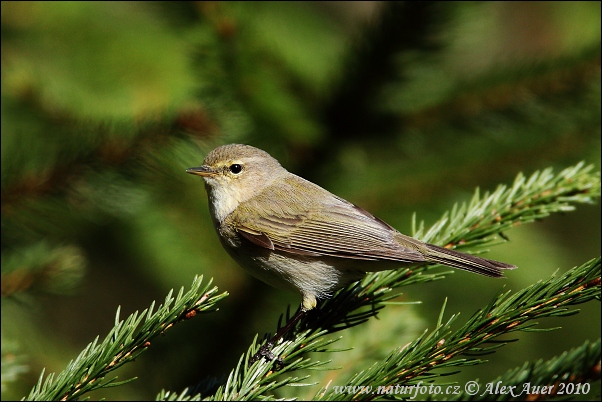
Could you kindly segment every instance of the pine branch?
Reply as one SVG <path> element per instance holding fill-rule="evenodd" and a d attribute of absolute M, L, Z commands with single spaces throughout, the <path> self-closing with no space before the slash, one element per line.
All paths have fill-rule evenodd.
<path fill-rule="evenodd" d="M 355 390 L 352 394 L 335 389 L 328 392 L 323 388 L 317 395 L 318 399 L 333 400 L 346 400 L 350 398 L 360 400 L 370 400 L 394 392 L 395 385 L 406 386 L 415 385 L 422 381 L 441 375 L 432 373 L 433 368 L 459 367 L 477 364 L 483 362 L 477 358 L 458 359 L 459 354 L 482 355 L 505 345 L 508 341 L 496 341 L 497 336 L 516 331 L 543 331 L 531 328 L 538 324 L 530 322 L 535 319 L 554 316 L 566 316 L 575 314 L 579 310 L 570 310 L 569 306 L 584 303 L 600 297 L 600 275 L 601 263 L 599 257 L 571 270 L 557 278 L 553 276 L 545 281 L 540 281 L 512 295 L 508 292 L 500 294 L 486 307 L 480 310 L 459 330 L 452 332 L 451 327 L 458 315 L 454 315 L 444 324 L 438 323 L 437 327 L 430 334 L 424 333 L 412 343 L 391 352 L 386 359 L 355 375 L 346 385 L 348 390 Z"/>
<path fill-rule="evenodd" d="M 527 179 L 520 173 L 511 187 L 501 186 L 491 194 L 487 193 L 481 198 L 478 189 L 470 203 L 453 207 L 451 213 L 446 214 L 425 233 L 423 223 L 413 235 L 423 240 L 455 247 L 482 246 L 499 241 L 495 236 L 510 227 L 540 219 L 553 213 L 573 210 L 576 203 L 590 203 L 600 195 L 599 173 L 591 173 L 592 167 L 580 163 L 553 176 L 551 168 L 535 173 Z M 282 340 L 272 351 L 284 360 L 283 366 L 276 370 L 278 374 L 286 374 L 293 370 L 322 368 L 324 363 L 299 356 L 308 352 L 321 351 L 328 345 L 337 340 L 323 340 L 323 335 L 363 323 L 385 306 L 385 302 L 397 296 L 391 289 L 412 284 L 442 279 L 446 272 L 426 273 L 433 267 L 423 266 L 418 268 L 380 272 L 367 275 L 364 280 L 338 292 L 319 306 L 319 310 L 304 317 L 289 335 L 291 339 Z M 259 349 L 257 337 L 226 381 L 210 398 L 217 400 L 266 398 L 265 394 L 285 385 L 290 385 L 306 378 L 291 377 L 275 382 L 272 362 L 258 361 L 248 368 L 248 359 Z M 515 325 L 504 330 L 527 330 L 524 321 L 540 316 L 545 306 L 529 306 L 533 310 L 523 317 L 514 316 L 514 321 L 498 322 L 487 330 L 502 329 L 502 325 Z M 478 342 L 489 341 L 492 336 L 485 332 L 473 335 L 462 349 L 471 350 L 477 348 Z M 489 307 L 491 311 L 501 303 L 505 308 L 512 304 L 512 311 L 517 311 L 514 303 L 522 301 L 515 296 L 503 295 Z M 444 354 L 434 363 L 440 366 L 450 365 Z M 516 294 L 526 300 L 535 300 L 533 294 L 524 295 L 524 291 Z M 435 339 L 424 334 L 415 344 L 423 344 L 425 339 Z M 162 399 L 175 397 L 171 394 L 163 392 L 158 396 Z M 549 281 L 539 285 L 544 292 Z M 555 306 L 550 314 L 562 311 Z M 439 327 L 435 334 L 445 332 Z M 439 335 L 435 344 L 442 339 Z M 452 318 L 445 328 L 453 322 Z M 469 321 L 474 325 L 476 319 Z"/>
<path fill-rule="evenodd" d="M 153 339 L 181 321 L 194 317 L 197 313 L 216 312 L 215 304 L 225 297 L 227 293 L 217 294 L 218 287 L 210 287 L 212 280 L 202 287 L 202 276 L 195 278 L 189 291 L 185 295 L 182 287 L 174 300 L 173 289 L 154 313 L 155 301 L 140 314 L 136 311 L 125 320 L 119 320 L 120 306 L 117 310 L 114 327 L 99 345 L 98 337 L 84 349 L 76 359 L 71 361 L 63 371 L 57 375 L 50 373 L 45 379 L 43 370 L 37 384 L 25 399 L 30 400 L 71 400 L 78 399 L 87 392 L 103 388 L 117 386 L 134 380 L 134 378 L 117 383 L 117 377 L 105 379 L 110 372 L 131 361 L 148 349 Z"/>
<path fill-rule="evenodd" d="M 600 380 L 600 367 L 601 341 L 599 339 L 591 344 L 588 340 L 582 345 L 565 352 L 560 355 L 545 361 L 541 359 L 535 362 L 525 362 L 521 367 L 517 367 L 498 377 L 487 384 L 498 384 L 511 385 L 520 384 L 509 394 L 480 392 L 475 395 L 470 395 L 463 391 L 444 400 L 507 400 L 513 397 L 527 396 L 524 384 L 529 384 L 529 398 L 539 396 L 544 397 L 549 395 L 550 398 L 556 396 L 582 396 L 589 394 L 588 382 Z M 580 392 L 574 389 L 570 391 L 559 384 L 580 384 Z M 546 387 L 545 392 L 542 387 Z"/>

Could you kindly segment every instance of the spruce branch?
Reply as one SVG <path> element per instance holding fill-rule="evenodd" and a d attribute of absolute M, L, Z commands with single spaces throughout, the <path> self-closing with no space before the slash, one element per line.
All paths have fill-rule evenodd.
<path fill-rule="evenodd" d="M 90 169 L 95 171 L 117 169 L 141 175 L 136 169 L 149 164 L 150 158 L 157 157 L 157 151 L 168 147 L 172 147 L 180 141 L 186 141 L 202 132 L 211 132 L 214 124 L 203 109 L 184 109 L 176 116 L 165 115 L 164 122 L 157 122 L 153 119 L 136 124 L 121 122 L 110 124 L 104 122 L 91 126 L 90 122 L 81 123 L 66 117 L 65 131 L 75 138 L 90 137 L 96 140 L 87 142 L 81 141 L 77 143 L 78 149 L 70 158 L 56 160 L 54 164 L 34 173 L 29 173 L 20 169 L 21 163 L 10 164 L 4 174 L 7 178 L 0 192 L 2 213 L 28 207 L 26 201 L 54 195 L 66 192 L 73 184 L 86 178 L 86 174 Z"/>
<path fill-rule="evenodd" d="M 256 336 L 248 351 L 240 358 L 236 367 L 229 375 L 225 383 L 220 386 L 213 394 L 203 399 L 210 400 L 245 400 L 268 399 L 265 394 L 286 385 L 293 386 L 301 386 L 314 385 L 314 383 L 302 383 L 310 376 L 294 377 L 287 377 L 278 381 L 275 376 L 303 369 L 330 369 L 322 367 L 329 362 L 313 361 L 309 358 L 300 357 L 301 353 L 325 351 L 327 346 L 339 339 L 325 339 L 326 330 L 316 331 L 308 330 L 297 334 L 294 340 L 279 343 L 273 350 L 275 354 L 287 356 L 287 361 L 278 372 L 274 371 L 273 363 L 261 359 L 249 365 L 251 357 L 258 351 L 259 347 Z M 190 389 L 185 389 L 182 393 L 177 394 L 166 391 L 161 391 L 157 398 L 161 400 L 194 400 L 199 398 L 203 395 L 196 394 Z"/>
<path fill-rule="evenodd" d="M 428 127 L 435 127 L 443 125 L 450 120 L 456 121 L 475 118 L 475 110 L 497 111 L 502 112 L 514 108 L 524 102 L 524 94 L 528 93 L 540 101 L 553 103 L 561 98 L 565 105 L 567 96 L 576 99 L 577 103 L 590 93 L 593 86 L 599 86 L 600 43 L 596 43 L 573 55 L 552 59 L 530 61 L 528 69 L 523 64 L 507 65 L 501 66 L 497 64 L 491 66 L 489 70 L 476 77 L 472 76 L 468 79 L 462 79 L 455 84 L 454 89 L 440 103 L 408 113 L 404 117 L 407 124 L 414 127 L 425 127 L 425 116 L 428 116 Z"/>
<path fill-rule="evenodd" d="M 117 382 L 117 377 L 105 378 L 111 371 L 133 360 L 150 346 L 153 339 L 181 321 L 191 318 L 200 313 L 216 311 L 215 304 L 228 295 L 225 293 L 217 294 L 218 287 L 210 288 L 212 280 L 202 287 L 203 276 L 196 276 L 189 291 L 185 293 L 183 286 L 174 299 L 172 289 L 155 312 L 155 302 L 140 313 L 136 311 L 124 320 L 120 320 L 120 306 L 117 310 L 114 327 L 99 345 L 98 337 L 83 350 L 75 360 L 70 361 L 66 368 L 59 374 L 51 373 L 44 378 L 43 370 L 37 384 L 25 399 L 30 400 L 76 400 L 82 397 L 85 393 L 102 388 L 117 386 L 131 381 L 135 378 Z"/>
<path fill-rule="evenodd" d="M 593 203 L 600 195 L 600 172 L 592 173 L 593 165 L 585 166 L 583 161 L 576 165 L 567 168 L 555 175 L 551 167 L 537 172 L 526 178 L 522 173 L 518 174 L 512 186 L 500 185 L 491 194 L 487 192 L 481 197 L 478 187 L 469 203 L 455 204 L 450 212 L 445 214 L 425 233 L 424 222 L 420 222 L 417 230 L 415 216 L 413 220 L 413 236 L 429 243 L 444 244 L 449 248 L 465 248 L 494 243 L 493 237 L 497 234 L 504 238 L 503 232 L 512 227 L 542 219 L 553 213 L 574 211 L 576 203 Z"/>
<path fill-rule="evenodd" d="M 572 349 L 545 361 L 541 359 L 535 362 L 526 362 L 521 366 L 510 370 L 503 375 L 496 378 L 488 384 L 521 384 L 511 393 L 479 393 L 471 396 L 464 392 L 458 393 L 449 398 L 436 398 L 440 400 L 508 400 L 513 397 L 526 396 L 526 390 L 523 384 L 529 384 L 529 397 L 533 398 L 538 396 L 551 398 L 555 396 L 573 396 L 582 397 L 589 394 L 589 389 L 584 385 L 588 382 L 600 380 L 600 366 L 601 342 L 599 338 L 594 342 L 585 341 L 581 346 Z M 559 384 L 580 384 L 579 393 L 574 389 L 570 392 Z"/>
<path fill-rule="evenodd" d="M 440 321 L 434 330 L 429 333 L 425 332 L 413 342 L 390 353 L 387 358 L 356 374 L 346 385 L 357 392 L 351 394 L 335 389 L 328 392 L 323 388 L 317 395 L 318 399 L 333 400 L 349 399 L 370 400 L 388 394 L 385 390 L 393 390 L 396 385 L 405 386 L 415 385 L 420 382 L 443 374 L 432 373 L 434 368 L 459 367 L 482 363 L 478 358 L 457 358 L 461 355 L 483 355 L 505 345 L 508 341 L 497 341 L 498 336 L 516 331 L 544 331 L 553 329 L 533 329 L 533 320 L 545 317 L 558 316 L 566 316 L 576 314 L 579 310 L 570 310 L 569 306 L 584 303 L 600 297 L 600 275 L 601 263 L 599 257 L 556 277 L 555 275 L 544 281 L 540 281 L 512 295 L 508 292 L 498 295 L 490 304 L 473 315 L 466 324 L 456 331 L 452 331 L 451 327 L 459 315 L 452 315 L 444 325 Z M 374 387 L 368 393 L 366 386 Z"/>
<path fill-rule="evenodd" d="M 31 245 L 4 251 L 2 257 L 1 293 L 2 297 L 16 297 L 27 291 L 43 291 L 57 293 L 69 293 L 80 282 L 87 262 L 82 250 L 75 245 L 61 246 L 52 245 L 45 241 L 41 241 Z"/>
<path fill-rule="evenodd" d="M 337 292 L 333 297 L 322 302 L 318 308 L 302 319 L 289 334 L 289 339 L 283 339 L 273 348 L 273 353 L 281 357 L 285 363 L 280 367 L 273 368 L 273 363 L 260 360 L 248 368 L 248 360 L 259 348 L 256 338 L 223 385 L 208 397 L 214 400 L 268 398 L 265 394 L 285 385 L 290 385 L 304 379 L 292 377 L 277 381 L 273 379 L 275 374 L 286 374 L 293 370 L 304 368 L 313 369 L 323 368 L 324 363 L 300 357 L 307 352 L 320 351 L 337 339 L 325 341 L 321 336 L 363 323 L 385 306 L 385 302 L 399 295 L 391 292 L 394 288 L 441 279 L 450 271 L 430 273 L 431 266 L 422 266 L 415 268 L 373 273 L 368 275 L 361 281 Z M 511 227 L 541 219 L 555 212 L 572 211 L 576 203 L 592 203 L 600 194 L 599 172 L 591 173 L 592 167 L 580 163 L 554 175 L 551 168 L 536 172 L 527 179 L 520 173 L 511 187 L 499 186 L 492 194 L 486 193 L 482 198 L 478 189 L 469 204 L 456 205 L 425 233 L 423 222 L 414 233 L 414 237 L 437 244 L 460 248 L 471 246 L 482 246 L 500 241 L 494 236 Z M 549 309 L 536 304 L 528 307 L 533 310 L 511 321 L 502 320 L 491 324 L 490 332 L 497 328 L 499 333 L 475 333 L 473 338 L 468 338 L 459 349 L 476 352 L 479 344 L 509 330 L 527 330 L 529 326 L 524 322 L 544 314 L 559 315 L 567 313 L 555 304 Z M 502 307 L 508 307 L 509 311 L 515 311 L 521 299 L 506 294 L 501 296 L 487 308 L 493 312 L 504 311 Z M 439 325 L 434 335 L 424 335 L 416 341 L 416 345 L 424 344 L 425 340 L 436 339 L 435 344 L 441 340 L 442 336 L 438 336 L 447 330 L 456 317 L 452 317 L 444 326 Z M 545 290 L 549 281 L 539 285 L 542 290 L 525 296 L 523 292 L 516 293 L 527 302 Z M 430 361 L 440 367 L 460 364 L 456 360 L 449 362 L 450 357 L 444 360 L 439 359 Z M 578 295 L 571 294 L 573 303 L 583 302 Z M 162 399 L 174 398 L 173 394 L 163 393 L 158 397 Z M 564 275 L 562 280 L 571 281 L 570 276 Z M 474 318 L 469 322 L 476 325 L 478 319 Z M 402 351 L 395 351 L 396 355 L 402 356 Z M 290 318 L 289 311 L 284 318 Z"/>
<path fill-rule="evenodd" d="M 2 336 L 1 361 L 0 383 L 1 391 L 4 392 L 17 378 L 20 374 L 28 372 L 31 369 L 27 363 L 27 357 L 21 353 L 16 342 L 7 340 Z"/>

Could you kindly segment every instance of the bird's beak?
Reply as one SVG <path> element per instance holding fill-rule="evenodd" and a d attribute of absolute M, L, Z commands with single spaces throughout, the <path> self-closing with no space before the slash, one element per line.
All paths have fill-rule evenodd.
<path fill-rule="evenodd" d="M 186 173 L 202 176 L 202 177 L 211 176 L 215 175 L 217 172 L 213 170 L 210 166 L 204 165 L 199 167 L 194 167 L 186 169 Z"/>

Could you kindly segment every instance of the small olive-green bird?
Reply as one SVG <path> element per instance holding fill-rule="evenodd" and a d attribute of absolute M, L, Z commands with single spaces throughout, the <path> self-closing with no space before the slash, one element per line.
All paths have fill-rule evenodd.
<path fill-rule="evenodd" d="M 463 253 L 428 244 L 402 234 L 391 226 L 363 209 L 288 171 L 266 152 L 248 145 L 232 144 L 218 147 L 209 153 L 201 166 L 187 169 L 188 173 L 199 175 L 204 179 L 213 223 L 223 247 L 239 264 L 257 278 L 272 286 L 294 290 L 302 295 L 301 311 L 308 311 L 316 306 L 317 300 L 329 297 L 335 290 L 361 278 L 366 272 L 386 270 L 428 263 L 437 263 L 493 277 L 502 277 L 502 270 L 516 268 L 516 266 Z"/>

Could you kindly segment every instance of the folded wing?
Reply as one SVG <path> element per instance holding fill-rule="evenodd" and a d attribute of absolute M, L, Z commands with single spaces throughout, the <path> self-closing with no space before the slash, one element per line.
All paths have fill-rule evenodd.
<path fill-rule="evenodd" d="M 403 246 L 394 238 L 400 233 L 368 212 L 328 192 L 320 187 L 294 175 L 278 188 L 271 186 L 251 199 L 244 202 L 227 218 L 228 224 L 234 226 L 240 235 L 259 246 L 274 250 L 281 250 L 302 255 L 329 256 L 365 260 L 389 260 L 410 263 L 427 261 L 417 249 L 424 244 L 414 240 L 416 248 Z M 306 183 L 302 186 L 298 186 L 298 179 Z M 310 185 L 310 192 L 306 189 Z"/>

